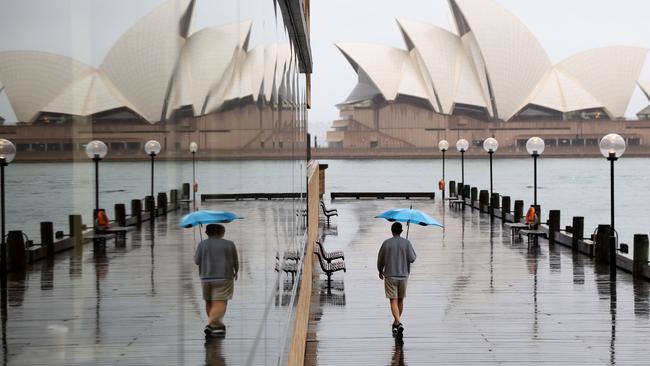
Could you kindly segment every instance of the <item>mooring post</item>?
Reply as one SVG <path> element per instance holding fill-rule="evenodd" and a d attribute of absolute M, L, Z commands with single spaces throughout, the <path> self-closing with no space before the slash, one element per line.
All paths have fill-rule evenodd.
<path fill-rule="evenodd" d="M 168 201 L 166 192 L 159 192 L 157 196 L 157 201 L 158 211 L 162 210 L 162 213 L 158 212 L 158 214 L 167 215 L 167 211 L 168 207 L 167 203 Z"/>
<path fill-rule="evenodd" d="M 579 249 L 579 243 L 584 237 L 584 217 L 573 217 L 572 224 L 572 249 L 576 251 Z"/>
<path fill-rule="evenodd" d="M 75 248 L 81 248 L 83 244 L 82 223 L 82 215 L 69 215 L 69 225 L 70 235 L 73 239 Z"/>
<path fill-rule="evenodd" d="M 549 230 L 548 238 L 550 246 L 551 245 L 555 244 L 555 238 L 560 230 L 561 212 L 560 210 L 550 210 L 549 213 L 548 228 L 549 226 L 548 232 Z"/>
<path fill-rule="evenodd" d="M 507 222 L 507 214 L 511 212 L 510 210 L 511 206 L 511 197 L 509 196 L 503 196 L 502 198 L 502 202 L 501 206 L 502 210 L 502 220 L 504 223 Z"/>
<path fill-rule="evenodd" d="M 481 190 L 479 193 L 479 210 L 482 212 L 487 211 L 489 204 L 489 192 L 486 190 Z"/>
<path fill-rule="evenodd" d="M 454 181 L 450 181 L 449 184 L 449 198 L 456 196 L 456 182 Z"/>
<path fill-rule="evenodd" d="M 41 246 L 46 248 L 47 257 L 53 257 L 55 252 L 54 247 L 54 228 L 52 222 L 40 222 L 40 226 Z"/>
<path fill-rule="evenodd" d="M 8 272 L 15 272 L 24 271 L 26 268 L 26 256 L 24 236 L 22 231 L 9 231 L 7 236 L 8 264 L 7 268 Z"/>
<path fill-rule="evenodd" d="M 514 214 L 513 212 L 514 218 L 514 222 L 517 223 L 521 222 L 521 220 L 523 216 L 523 210 L 524 204 L 523 200 L 515 200 L 514 207 Z"/>
<path fill-rule="evenodd" d="M 190 199 L 190 190 L 191 186 L 190 183 L 183 183 L 182 186 L 182 194 L 181 198 L 184 199 Z"/>
<path fill-rule="evenodd" d="M 489 211 L 491 218 L 494 218 L 495 214 L 495 210 L 500 209 L 500 195 L 497 193 L 492 193 L 491 197 L 490 198 L 490 206 Z"/>
<path fill-rule="evenodd" d="M 171 191 L 170 189 L 170 203 L 174 206 L 174 210 L 178 208 L 178 192 L 180 192 L 176 189 L 172 189 Z"/>
<path fill-rule="evenodd" d="M 649 242 L 648 235 L 644 234 L 634 234 L 633 273 L 634 277 L 642 277 L 644 274 L 644 270 L 648 265 L 648 252 Z"/>
<path fill-rule="evenodd" d="M 145 199 L 145 206 L 144 211 L 149 214 L 149 219 L 153 221 L 156 215 L 155 208 L 155 198 L 152 196 L 146 196 Z"/>
<path fill-rule="evenodd" d="M 596 259 L 598 263 L 606 264 L 610 262 L 609 259 L 610 232 L 610 225 L 598 225 L 595 243 Z M 616 265 L 614 259 L 614 263 L 609 265 Z"/>
<path fill-rule="evenodd" d="M 463 188 L 463 198 L 466 199 L 471 199 L 471 191 L 472 187 L 468 185 L 464 185 Z"/>
<path fill-rule="evenodd" d="M 124 204 L 115 204 L 114 208 L 115 210 L 115 221 L 119 227 L 125 227 L 126 225 L 126 208 Z"/>
<path fill-rule="evenodd" d="M 140 226 L 142 222 L 142 215 L 141 217 L 142 209 L 142 201 L 138 199 L 134 199 L 136 200 L 131 200 L 131 216 L 135 218 L 136 219 L 136 223 L 139 227 Z"/>

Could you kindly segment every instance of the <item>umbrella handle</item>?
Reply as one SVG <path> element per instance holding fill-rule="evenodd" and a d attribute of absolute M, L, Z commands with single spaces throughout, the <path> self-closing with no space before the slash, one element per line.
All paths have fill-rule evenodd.
<path fill-rule="evenodd" d="M 411 220 L 407 221 L 407 230 L 406 239 L 408 239 L 410 226 L 410 221 Z"/>

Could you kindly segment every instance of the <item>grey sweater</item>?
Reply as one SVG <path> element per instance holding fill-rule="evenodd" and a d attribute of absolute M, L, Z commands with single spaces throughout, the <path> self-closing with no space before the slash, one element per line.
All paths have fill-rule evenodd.
<path fill-rule="evenodd" d="M 199 274 L 202 282 L 216 282 L 222 280 L 234 278 L 238 272 L 239 268 L 238 257 L 237 251 L 234 243 L 228 240 L 216 238 L 210 238 L 201 241 L 197 247 L 194 257 L 195 264 L 199 266 Z"/>
<path fill-rule="evenodd" d="M 410 272 L 410 264 L 416 260 L 416 254 L 409 240 L 403 238 L 398 236 L 395 236 L 384 241 L 381 247 L 378 255 L 377 264 L 378 271 L 386 277 L 399 280 L 408 279 Z"/>

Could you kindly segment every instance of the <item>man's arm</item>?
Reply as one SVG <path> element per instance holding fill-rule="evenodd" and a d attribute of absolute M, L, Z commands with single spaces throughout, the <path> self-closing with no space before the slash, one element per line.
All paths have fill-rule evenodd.
<path fill-rule="evenodd" d="M 200 265 L 201 261 L 201 244 L 200 242 L 196 249 L 194 256 L 194 262 L 196 265 Z"/>
<path fill-rule="evenodd" d="M 234 271 L 235 279 L 237 279 L 239 268 L 238 254 L 237 251 L 236 247 L 233 242 L 233 245 L 233 267 Z"/>
<path fill-rule="evenodd" d="M 379 251 L 377 261 L 377 267 L 379 274 L 379 278 L 383 280 L 383 273 L 385 265 L 384 253 L 385 249 L 385 244 L 382 244 L 382 245 Z"/>
<path fill-rule="evenodd" d="M 408 259 L 409 263 L 414 263 L 416 259 L 416 254 L 412 245 L 409 240 L 408 245 Z"/>

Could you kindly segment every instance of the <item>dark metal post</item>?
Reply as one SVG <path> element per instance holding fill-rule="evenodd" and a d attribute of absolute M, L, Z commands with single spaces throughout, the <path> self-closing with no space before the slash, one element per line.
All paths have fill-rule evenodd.
<path fill-rule="evenodd" d="M 93 160 L 95 163 L 95 213 L 97 213 L 99 209 L 99 163 L 100 159 L 99 155 L 95 154 Z M 92 218 L 95 219 L 95 217 Z"/>
<path fill-rule="evenodd" d="M 0 203 L 1 225 L 1 237 L 0 256 L 1 262 L 0 269 L 3 277 L 7 271 L 7 245 L 5 235 L 6 231 L 5 220 L 5 179 L 4 170 L 7 165 L 6 159 L 2 158 L 0 160 Z"/>
<path fill-rule="evenodd" d="M 155 217 L 155 213 L 154 182 L 154 162 L 156 154 L 152 153 L 151 155 L 150 153 L 151 161 L 151 187 L 150 192 L 151 200 L 153 201 L 150 207 L 150 216 L 151 224 L 153 225 Z"/>
<path fill-rule="evenodd" d="M 617 243 L 615 227 L 615 198 L 614 189 L 615 185 L 614 178 L 614 169 L 615 161 L 618 160 L 615 153 L 610 153 L 608 159 L 610 162 L 610 198 L 611 208 L 610 212 L 611 216 L 610 225 L 611 230 L 610 233 L 610 246 L 609 250 L 610 266 L 610 280 L 616 280 L 617 256 Z"/>
<path fill-rule="evenodd" d="M 196 183 L 195 172 L 195 152 L 192 152 L 192 162 L 193 180 L 192 184 L 193 200 L 193 210 L 196 211 L 196 192 L 195 187 Z"/>
<path fill-rule="evenodd" d="M 444 204 L 446 188 L 445 174 L 445 155 L 446 151 L 444 150 L 442 150 L 442 178 L 443 182 L 445 185 L 443 188 L 442 193 L 442 198 Z"/>
<path fill-rule="evenodd" d="M 534 206 L 537 207 L 537 159 L 539 156 L 540 155 L 536 153 L 538 152 L 534 152 L 532 156 L 533 156 L 534 162 Z"/>
<path fill-rule="evenodd" d="M 465 185 L 464 182 L 464 155 L 465 151 L 461 151 L 461 179 L 463 186 Z"/>
<path fill-rule="evenodd" d="M 494 152 L 493 151 L 489 151 L 490 169 L 490 197 L 492 197 L 493 193 L 493 156 Z"/>

